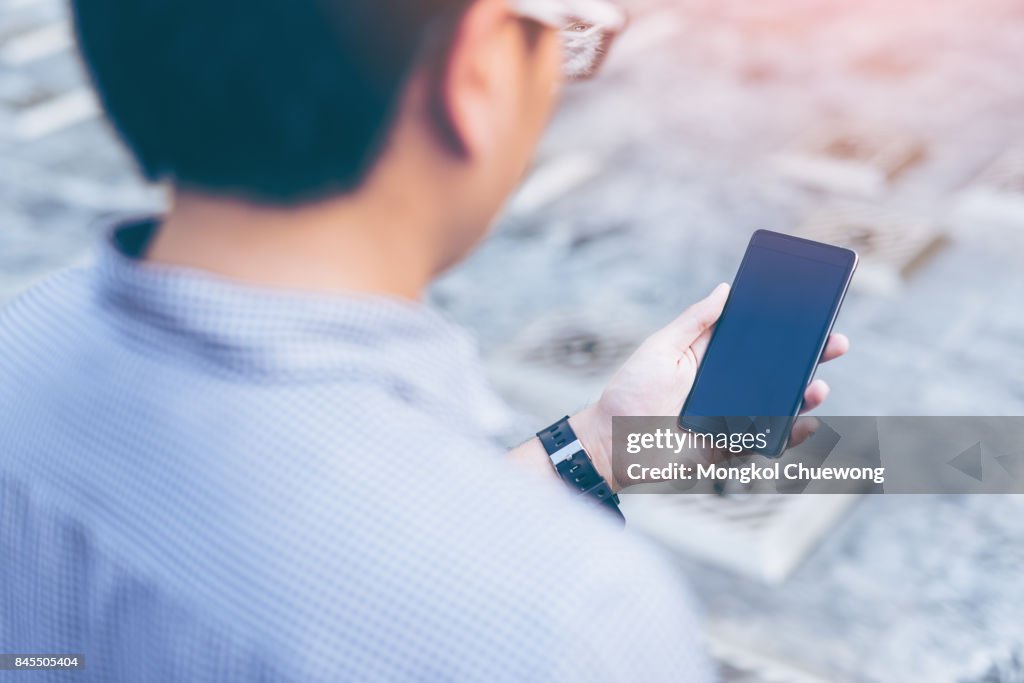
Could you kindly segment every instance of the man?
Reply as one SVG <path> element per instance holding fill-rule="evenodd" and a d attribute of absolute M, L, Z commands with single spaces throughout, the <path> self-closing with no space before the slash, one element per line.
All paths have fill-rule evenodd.
<path fill-rule="evenodd" d="M 496 449 L 490 436 L 498 401 L 484 382 L 471 342 L 419 300 L 431 279 L 462 258 L 480 238 L 522 175 L 555 101 L 564 53 L 557 29 L 577 20 L 552 1 L 509 6 L 506 0 L 306 0 L 221 3 L 210 0 L 82 0 L 73 4 L 82 53 L 110 118 L 148 179 L 167 181 L 172 195 L 166 216 L 113 225 L 94 267 L 62 273 L 20 297 L 0 317 L 0 433 L 3 443 L 0 497 L 0 651 L 84 653 L 77 681 L 384 681 L 709 680 L 690 600 L 661 556 L 617 525 L 608 467 L 612 415 L 671 415 L 678 412 L 727 295 L 724 285 L 644 343 L 595 404 L 506 455 Z M 581 442 L 570 453 L 588 473 L 588 493 L 574 496 L 553 467 L 573 435 Z M 808 409 L 823 401 L 828 387 L 817 381 L 806 390 Z M 833 338 L 827 356 L 842 354 L 846 340 Z"/>

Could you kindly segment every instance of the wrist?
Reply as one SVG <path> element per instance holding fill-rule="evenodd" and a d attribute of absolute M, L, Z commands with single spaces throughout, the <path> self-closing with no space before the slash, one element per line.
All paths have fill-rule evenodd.
<path fill-rule="evenodd" d="M 604 415 L 594 403 L 569 418 L 569 423 L 583 447 L 593 462 L 596 469 L 613 490 L 617 492 L 620 488 L 613 474 L 612 461 L 612 427 L 611 418 Z"/>

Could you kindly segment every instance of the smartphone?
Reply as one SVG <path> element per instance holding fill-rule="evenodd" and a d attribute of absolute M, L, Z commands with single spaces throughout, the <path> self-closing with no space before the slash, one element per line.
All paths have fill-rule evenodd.
<path fill-rule="evenodd" d="M 679 418 L 680 427 L 700 434 L 721 435 L 749 434 L 751 450 L 775 457 L 784 452 L 793 423 L 800 411 L 806 386 L 811 382 L 858 263 L 858 255 L 853 250 L 760 229 L 752 235 L 721 316 L 715 328 L 691 390 Z"/>

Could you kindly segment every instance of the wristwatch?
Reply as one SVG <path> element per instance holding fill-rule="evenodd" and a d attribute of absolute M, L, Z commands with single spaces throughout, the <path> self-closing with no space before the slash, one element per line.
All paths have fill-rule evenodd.
<path fill-rule="evenodd" d="M 616 516 L 619 521 L 624 524 L 625 519 L 619 507 L 619 499 L 608 483 L 597 470 L 569 423 L 568 415 L 536 434 L 549 457 L 552 464 L 561 478 L 574 492 L 596 502 Z"/>

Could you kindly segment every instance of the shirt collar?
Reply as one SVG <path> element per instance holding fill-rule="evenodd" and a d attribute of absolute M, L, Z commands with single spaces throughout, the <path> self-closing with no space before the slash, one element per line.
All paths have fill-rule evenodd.
<path fill-rule="evenodd" d="M 326 294 L 249 285 L 200 270 L 145 262 L 141 257 L 158 224 L 153 218 L 122 223 L 110 230 L 102 245 L 97 271 L 100 303 L 121 331 L 151 352 L 173 357 L 180 363 L 199 364 L 255 382 L 289 382 L 368 381 L 384 383 L 407 398 L 417 397 L 452 409 L 453 393 L 464 403 L 477 402 L 483 410 L 494 410 L 499 403 L 484 381 L 475 342 L 465 332 L 425 304 L 387 296 L 349 293 Z"/>

